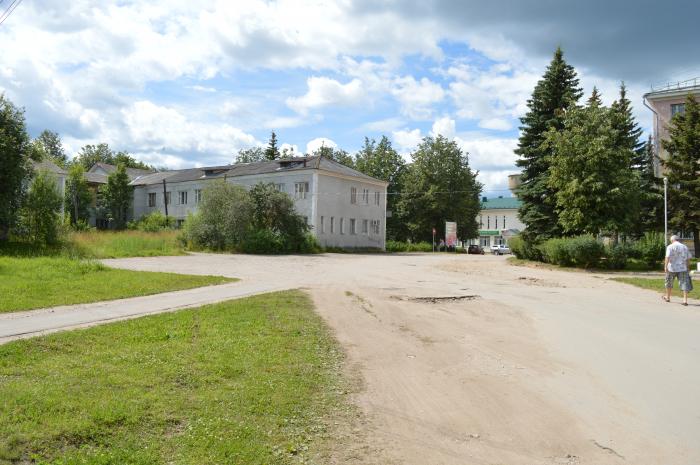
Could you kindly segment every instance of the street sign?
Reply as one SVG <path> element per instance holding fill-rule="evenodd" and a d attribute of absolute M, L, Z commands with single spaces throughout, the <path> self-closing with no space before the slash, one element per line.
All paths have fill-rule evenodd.
<path fill-rule="evenodd" d="M 457 222 L 446 222 L 445 233 L 445 243 L 447 247 L 456 247 L 457 243 Z"/>

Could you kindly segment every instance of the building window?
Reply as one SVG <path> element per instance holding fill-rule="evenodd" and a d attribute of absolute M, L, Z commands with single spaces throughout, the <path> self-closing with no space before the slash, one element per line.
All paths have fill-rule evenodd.
<path fill-rule="evenodd" d="M 194 192 L 194 200 L 196 204 L 199 204 L 201 202 L 202 198 L 202 190 L 200 189 L 195 189 Z"/>
<path fill-rule="evenodd" d="M 371 229 L 372 227 L 372 233 L 376 235 L 379 235 L 380 233 L 380 221 L 378 220 L 372 220 Z"/>
<path fill-rule="evenodd" d="M 369 225 L 368 227 L 369 221 L 366 219 L 365 218 L 362 222 L 362 233 L 364 234 L 368 234 L 369 232 Z"/>
<path fill-rule="evenodd" d="M 483 217 L 481 214 L 479 217 L 479 228 L 482 229 L 483 229 Z"/>
<path fill-rule="evenodd" d="M 375 192 L 374 194 L 375 199 L 375 203 L 376 205 L 380 205 L 380 196 L 381 196 L 380 192 Z"/>
<path fill-rule="evenodd" d="M 334 234 L 334 217 L 330 217 L 330 233 L 333 234 Z"/>
<path fill-rule="evenodd" d="M 303 219 L 304 217 L 304 221 L 307 226 L 309 224 L 308 220 L 308 216 L 304 216 Z"/>
<path fill-rule="evenodd" d="M 356 233 L 356 219 L 350 219 L 350 234 L 355 235 Z"/>
<path fill-rule="evenodd" d="M 186 205 L 188 202 L 188 192 L 186 191 L 179 191 L 178 194 L 178 200 L 180 205 Z"/>
<path fill-rule="evenodd" d="M 671 117 L 675 116 L 677 114 L 684 114 L 685 110 L 685 104 L 683 103 L 679 103 L 677 104 L 671 104 Z"/>
<path fill-rule="evenodd" d="M 322 234 L 325 233 L 325 229 L 324 216 L 321 216 L 320 219 L 320 231 Z"/>
<path fill-rule="evenodd" d="M 148 196 L 148 206 L 151 207 L 155 207 L 156 205 L 156 193 L 149 193 Z"/>
<path fill-rule="evenodd" d="M 490 217 L 491 216 L 487 215 L 487 229 L 490 229 Z"/>
<path fill-rule="evenodd" d="M 495 229 L 498 229 L 498 217 L 499 216 L 495 215 Z"/>
<path fill-rule="evenodd" d="M 345 230 L 344 226 L 345 226 L 344 222 L 344 218 L 340 218 L 340 234 L 344 234 L 345 232 Z"/>
<path fill-rule="evenodd" d="M 365 205 L 368 205 L 369 203 L 369 189 L 363 189 L 362 194 L 362 200 Z"/>
<path fill-rule="evenodd" d="M 503 219 L 503 229 L 506 229 L 506 217 L 504 214 Z"/>
<path fill-rule="evenodd" d="M 275 189 L 280 192 L 284 192 L 285 190 L 285 185 L 282 183 L 277 183 L 279 184 L 275 184 Z"/>
<path fill-rule="evenodd" d="M 171 192 L 169 191 L 168 190 L 165 194 L 165 203 L 166 205 L 170 205 L 171 203 Z"/>
<path fill-rule="evenodd" d="M 176 222 L 176 226 L 178 229 L 183 227 L 182 226 L 184 225 L 185 221 L 185 219 L 177 219 Z"/>
<path fill-rule="evenodd" d="M 298 182 L 296 183 L 295 184 L 295 199 L 306 199 L 309 189 L 309 183 L 307 182 Z"/>
<path fill-rule="evenodd" d="M 351 187 L 350 194 L 350 203 L 352 204 L 356 204 L 357 202 L 357 188 L 353 187 Z"/>

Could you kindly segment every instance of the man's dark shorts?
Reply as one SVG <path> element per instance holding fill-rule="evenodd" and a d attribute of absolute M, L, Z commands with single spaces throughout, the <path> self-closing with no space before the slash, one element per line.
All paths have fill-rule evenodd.
<path fill-rule="evenodd" d="M 687 271 L 683 271 L 681 272 L 667 272 L 665 279 L 665 287 L 669 289 L 673 288 L 674 279 L 678 279 L 680 290 L 685 292 L 689 292 L 693 290 L 693 287 L 689 272 Z"/>

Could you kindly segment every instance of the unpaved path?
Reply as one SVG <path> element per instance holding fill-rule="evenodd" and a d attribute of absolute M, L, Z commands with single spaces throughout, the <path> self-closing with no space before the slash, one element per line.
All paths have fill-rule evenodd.
<path fill-rule="evenodd" d="M 196 254 L 192 256 L 113 260 L 107 264 L 133 269 L 233 276 L 270 288 L 309 288 L 319 310 L 348 352 L 348 369 L 360 374 L 364 386 L 353 398 L 366 417 L 351 448 L 347 441 L 321 463 L 392 464 L 478 464 L 491 465 L 584 464 L 700 464 L 700 306 L 697 301 L 687 308 L 661 302 L 659 294 L 606 280 L 605 276 L 509 266 L 502 257 L 426 255 L 327 255 L 296 257 L 267 257 Z"/>

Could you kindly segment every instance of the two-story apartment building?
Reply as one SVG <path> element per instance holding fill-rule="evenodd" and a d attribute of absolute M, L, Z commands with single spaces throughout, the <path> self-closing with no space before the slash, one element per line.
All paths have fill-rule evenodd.
<path fill-rule="evenodd" d="M 314 156 L 279 160 L 158 172 L 137 177 L 131 183 L 134 188 L 133 217 L 137 219 L 154 211 L 166 212 L 180 224 L 184 222 L 188 214 L 196 212 L 204 190 L 209 183 L 215 180 L 222 180 L 249 188 L 259 183 L 273 183 L 280 191 L 288 193 L 294 201 L 297 212 L 305 217 L 320 245 L 347 248 L 385 248 L 386 190 L 388 183 L 368 176 L 324 157 Z"/>
<path fill-rule="evenodd" d="M 489 199 L 485 197 L 482 200 L 481 209 L 477 218 L 479 225 L 479 243 L 482 247 L 487 248 L 493 245 L 506 244 L 509 238 L 519 234 L 525 227 L 518 216 L 518 210 L 521 203 L 516 197 L 502 197 Z"/>

